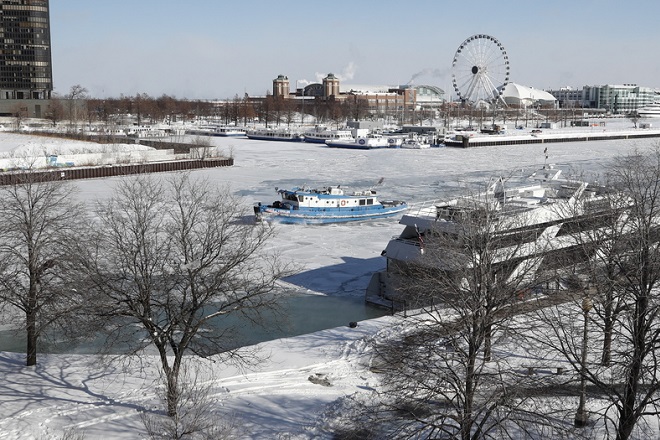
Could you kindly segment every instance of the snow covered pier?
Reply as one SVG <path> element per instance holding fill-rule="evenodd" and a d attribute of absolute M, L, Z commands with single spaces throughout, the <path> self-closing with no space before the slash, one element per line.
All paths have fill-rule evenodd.
<path fill-rule="evenodd" d="M 637 139 L 656 138 L 660 137 L 660 130 L 638 129 L 639 130 L 621 131 L 608 131 L 576 132 L 562 132 L 560 129 L 555 132 L 513 135 L 476 135 L 472 136 L 464 134 L 458 134 L 450 139 L 445 139 L 444 144 L 447 147 L 452 147 L 465 148 L 490 146 L 511 145 L 537 144 L 567 142 L 598 141 L 605 140 L 616 140 L 620 139 L 624 140 Z"/>

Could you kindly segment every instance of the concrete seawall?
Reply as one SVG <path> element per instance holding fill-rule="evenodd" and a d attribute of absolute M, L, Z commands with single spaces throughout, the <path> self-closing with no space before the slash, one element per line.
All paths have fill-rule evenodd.
<path fill-rule="evenodd" d="M 0 185 L 6 185 L 19 184 L 23 182 L 36 182 L 87 179 L 101 178 L 119 176 L 149 173 L 189 170 L 218 167 L 233 166 L 234 158 L 209 158 L 207 159 L 196 159 L 178 160 L 137 164 L 122 164 L 82 167 L 57 167 L 44 169 L 7 171 L 0 174 Z"/>

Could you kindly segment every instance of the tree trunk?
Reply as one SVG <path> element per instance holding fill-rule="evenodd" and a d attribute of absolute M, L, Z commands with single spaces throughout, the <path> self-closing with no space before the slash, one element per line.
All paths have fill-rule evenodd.
<path fill-rule="evenodd" d="M 632 331 L 633 351 L 631 362 L 626 377 L 626 381 L 621 401 L 621 408 L 617 425 L 617 440 L 627 440 L 630 436 L 636 424 L 638 416 L 636 409 L 636 401 L 643 364 L 643 353 L 645 346 L 646 323 L 645 321 L 648 311 L 648 300 L 645 293 L 638 298 L 634 313 L 635 313 Z"/>
<path fill-rule="evenodd" d="M 611 347 L 612 343 L 613 323 L 610 312 L 606 310 L 606 315 L 604 321 L 604 335 L 602 351 L 601 362 L 601 366 L 609 366 L 611 361 Z"/>
<path fill-rule="evenodd" d="M 26 366 L 32 366 L 36 365 L 37 361 L 37 340 L 36 317 L 36 313 L 32 309 L 26 313 L 26 336 L 27 340 L 26 355 Z"/>
<path fill-rule="evenodd" d="M 177 409 L 179 397 L 178 383 L 178 379 L 176 375 L 171 371 L 166 373 L 167 389 L 166 393 L 167 401 L 167 412 L 168 416 L 173 418 L 177 416 Z"/>
<path fill-rule="evenodd" d="M 173 363 L 170 367 L 165 346 L 157 344 L 161 360 L 161 364 L 166 380 L 166 393 L 167 413 L 169 417 L 174 418 L 178 415 L 178 406 L 180 398 L 180 388 L 178 383 L 181 363 L 182 359 L 180 354 L 175 354 Z"/>
<path fill-rule="evenodd" d="M 640 364 L 637 360 L 634 360 L 630 369 L 621 402 L 621 409 L 617 426 L 616 434 L 616 440 L 627 440 L 630 436 L 636 424 L 637 418 L 635 415 L 635 402 L 637 393 L 638 375 Z"/>
<path fill-rule="evenodd" d="M 466 361 L 465 396 L 464 397 L 465 401 L 461 423 L 461 440 L 471 440 L 471 431 L 474 422 L 473 418 L 475 387 L 476 372 L 475 374 L 477 351 L 474 344 L 470 342 L 468 350 L 468 357 Z"/>
<path fill-rule="evenodd" d="M 601 362 L 601 366 L 609 366 L 611 361 L 611 349 L 614 326 L 614 312 L 613 310 L 614 306 L 613 293 L 610 289 L 605 297 L 605 304 L 603 321 L 604 325 L 603 345 L 602 349 Z"/>
<path fill-rule="evenodd" d="M 34 366 L 37 362 L 37 341 L 38 337 L 37 326 L 37 282 L 32 280 L 30 282 L 27 301 L 26 320 L 26 337 L 27 341 L 26 354 L 26 366 Z"/>
<path fill-rule="evenodd" d="M 488 324 L 485 328 L 484 341 L 484 362 L 490 362 L 492 355 L 492 341 L 491 343 L 492 335 L 492 326 Z"/>

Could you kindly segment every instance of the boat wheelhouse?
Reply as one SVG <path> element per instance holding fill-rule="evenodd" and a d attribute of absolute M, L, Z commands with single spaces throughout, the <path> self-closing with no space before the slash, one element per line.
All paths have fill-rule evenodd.
<path fill-rule="evenodd" d="M 363 191 L 348 192 L 339 186 L 332 186 L 319 189 L 300 188 L 284 189 L 275 189 L 281 198 L 269 205 L 258 203 L 254 208 L 255 215 L 257 220 L 273 221 L 292 224 L 296 223 L 315 224 L 345 222 L 390 217 L 403 212 L 409 207 L 404 201 L 379 201 L 375 190 L 371 189 Z"/>

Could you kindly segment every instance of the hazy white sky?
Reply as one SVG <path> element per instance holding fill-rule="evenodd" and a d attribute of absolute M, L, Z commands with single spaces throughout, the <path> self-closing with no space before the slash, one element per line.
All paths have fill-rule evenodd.
<path fill-rule="evenodd" d="M 331 72 L 340 77 L 343 84 L 375 85 L 426 84 L 451 90 L 451 65 L 457 47 L 473 34 L 489 34 L 500 40 L 509 55 L 511 81 L 541 89 L 602 84 L 634 84 L 660 88 L 660 25 L 660 3 L 655 0 L 612 1 L 608 0 L 499 1 L 389 0 L 244 0 L 240 1 L 220 0 L 52 0 L 51 7 L 54 90 L 63 95 L 76 83 L 86 87 L 95 98 L 143 93 L 155 96 L 166 94 L 181 98 L 230 98 L 238 94 L 262 95 L 272 88 L 272 80 L 279 74 L 287 75 L 292 85 L 314 82 Z"/>

